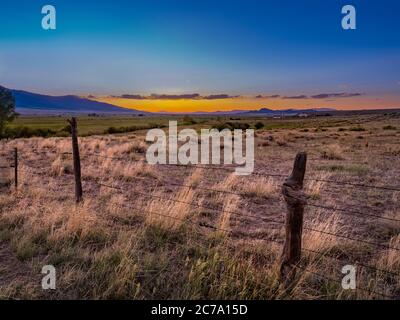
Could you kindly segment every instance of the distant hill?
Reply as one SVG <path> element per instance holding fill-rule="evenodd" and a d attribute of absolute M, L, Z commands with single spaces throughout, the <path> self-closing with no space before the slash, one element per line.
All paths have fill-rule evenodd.
<path fill-rule="evenodd" d="M 11 90 L 14 96 L 16 103 L 16 111 L 21 114 L 86 114 L 90 113 L 103 114 L 145 114 L 146 112 L 137 110 L 124 108 L 113 105 L 112 104 L 104 103 L 72 95 L 58 96 L 52 96 L 39 94 L 18 90 Z"/>
<path fill-rule="evenodd" d="M 289 116 L 294 116 L 300 114 L 313 114 L 318 113 L 331 112 L 336 111 L 336 109 L 330 108 L 325 108 L 303 109 L 291 109 L 275 110 L 266 108 L 262 108 L 258 110 L 242 110 L 220 111 L 208 112 L 204 111 L 192 112 L 189 113 L 185 112 L 173 113 L 166 111 L 156 113 L 158 114 L 163 115 L 174 114 L 179 114 L 202 115 L 214 115 L 218 116 L 219 115 L 223 116 L 223 115 L 227 116 L 231 115 L 244 116 L 282 116 L 280 115 Z"/>
<path fill-rule="evenodd" d="M 259 115 L 276 116 L 281 115 L 288 116 L 302 114 L 313 114 L 323 112 L 329 112 L 336 111 L 336 109 L 330 108 L 324 108 L 302 109 L 292 109 L 274 110 L 266 108 L 262 108 L 258 110 L 253 110 L 245 112 L 244 112 L 240 115 Z"/>
<path fill-rule="evenodd" d="M 194 115 L 192 116 L 201 115 L 231 115 L 242 114 L 248 112 L 248 110 L 232 110 L 228 111 L 205 111 L 185 112 L 175 112 L 161 111 L 153 113 L 153 114 L 162 115 L 172 115 L 170 114 L 177 115 Z"/>

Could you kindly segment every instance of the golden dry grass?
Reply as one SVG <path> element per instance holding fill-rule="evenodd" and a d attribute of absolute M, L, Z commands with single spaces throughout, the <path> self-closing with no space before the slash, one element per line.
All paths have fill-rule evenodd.
<path fill-rule="evenodd" d="M 395 273 L 400 273 L 399 251 L 347 240 L 326 234 L 331 233 L 378 243 L 385 246 L 400 248 L 400 226 L 395 222 L 344 214 L 340 211 L 306 207 L 303 240 L 304 251 L 301 264 L 306 270 L 299 269 L 292 285 L 285 287 L 279 279 L 279 262 L 284 236 L 282 225 L 270 221 L 282 221 L 286 210 L 280 194 L 281 178 L 256 176 L 242 177 L 212 170 L 147 165 L 143 160 L 146 147 L 143 136 L 100 136 L 80 138 L 84 201 L 78 205 L 74 203 L 71 155 L 61 154 L 72 151 L 68 138 L 23 139 L 1 143 L 3 154 L 8 154 L 17 146 L 22 154 L 19 191 L 4 189 L 0 196 L 0 244 L 10 249 L 17 262 L 17 275 L 12 280 L 0 280 L 0 296 L 12 298 L 171 299 L 213 298 L 218 299 L 385 299 L 371 292 L 375 291 L 399 298 L 399 280 L 385 273 L 359 267 L 358 285 L 369 290 L 343 291 L 336 279 L 342 279 L 341 268 L 346 264 L 366 264 Z M 397 185 L 392 177 L 400 175 L 400 167 L 395 161 L 400 136 L 396 131 L 382 134 L 382 123 L 368 122 L 365 132 L 338 131 L 336 124 L 324 130 L 283 129 L 260 131 L 257 139 L 263 141 L 268 136 L 268 145 L 257 143 L 256 172 L 289 174 L 296 151 L 306 150 L 309 156 L 307 176 L 325 180 L 342 180 L 378 185 Z M 345 187 L 307 179 L 304 189 L 308 199 L 326 206 L 355 209 L 400 220 L 398 209 L 399 192 Z M 40 268 L 46 264 L 53 264 L 58 271 L 57 290 L 48 293 L 40 289 Z M 1 272 L 11 274 L 11 266 L 6 263 Z M 99 181 L 119 189 L 99 186 Z M 368 144 L 356 137 L 365 134 Z M 309 230 L 322 230 L 325 234 Z M 230 191 L 238 194 L 218 192 Z"/>

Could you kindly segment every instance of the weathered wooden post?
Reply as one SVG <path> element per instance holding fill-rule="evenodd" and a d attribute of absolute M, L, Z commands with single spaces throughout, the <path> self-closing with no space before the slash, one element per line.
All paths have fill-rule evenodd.
<path fill-rule="evenodd" d="M 301 255 L 303 221 L 304 207 L 306 203 L 304 194 L 302 190 L 303 186 L 303 182 L 306 170 L 307 154 L 303 152 L 296 154 L 293 170 L 291 176 L 286 179 L 282 188 L 282 192 L 287 205 L 286 224 L 286 237 L 282 255 L 282 259 L 281 263 L 280 272 L 281 279 L 289 282 L 293 279 L 296 270 L 293 266 L 300 261 Z"/>
<path fill-rule="evenodd" d="M 16 148 L 14 148 L 14 177 L 15 189 L 17 192 L 18 186 L 18 149 Z"/>
<path fill-rule="evenodd" d="M 73 161 L 74 168 L 75 186 L 75 195 L 76 201 L 77 203 L 81 201 L 83 197 L 82 185 L 81 180 L 81 171 L 80 158 L 78 141 L 77 132 L 77 122 L 75 117 L 72 117 L 71 120 L 68 120 L 69 123 L 71 128 L 72 145 Z"/>
<path fill-rule="evenodd" d="M 0 157 L 0 187 L 8 186 L 9 185 L 11 180 L 9 171 L 11 166 L 9 164 L 7 165 L 8 162 L 7 157 Z"/>

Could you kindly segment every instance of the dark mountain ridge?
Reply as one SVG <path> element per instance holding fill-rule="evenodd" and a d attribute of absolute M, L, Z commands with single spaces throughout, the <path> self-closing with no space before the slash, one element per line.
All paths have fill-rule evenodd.
<path fill-rule="evenodd" d="M 143 114 L 147 112 L 125 108 L 106 103 L 104 103 L 73 95 L 53 96 L 33 93 L 27 91 L 10 89 L 15 99 L 16 107 L 16 111 L 21 114 L 38 114 L 42 115 L 49 114 L 85 114 L 89 113 L 104 114 Z M 0 88 L 6 89 L 4 88 L 0 86 Z"/>

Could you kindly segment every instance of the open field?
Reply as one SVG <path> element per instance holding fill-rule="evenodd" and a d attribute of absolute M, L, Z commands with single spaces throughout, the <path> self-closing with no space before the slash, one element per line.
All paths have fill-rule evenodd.
<path fill-rule="evenodd" d="M 263 130 L 286 129 L 308 129 L 321 130 L 326 127 L 338 127 L 342 126 L 349 129 L 353 126 L 359 123 L 375 121 L 385 121 L 385 119 L 399 119 L 400 110 L 377 110 L 376 112 L 370 111 L 360 111 L 355 114 L 349 111 L 331 112 L 332 116 L 328 117 L 312 117 L 304 119 L 293 117 L 288 117 L 283 119 L 267 118 L 258 116 L 250 117 L 243 117 L 232 115 L 229 116 L 225 115 L 218 116 L 208 115 L 187 116 L 181 115 L 163 115 L 139 116 L 135 115 L 129 116 L 83 116 L 79 117 L 79 134 L 83 136 L 109 133 L 111 127 L 120 131 L 133 132 L 142 129 L 167 126 L 169 120 L 175 120 L 179 122 L 179 125 L 192 127 L 196 129 L 214 127 L 221 127 L 221 125 L 228 123 L 247 124 L 251 127 L 254 127 L 256 123 L 263 123 Z M 40 136 L 43 132 L 46 136 L 68 136 L 67 123 L 68 116 L 21 116 L 9 125 L 9 130 L 33 130 L 29 135 L 36 136 Z"/>
<path fill-rule="evenodd" d="M 80 117 L 79 135 L 84 135 L 103 134 L 110 128 L 131 127 L 133 131 L 150 127 L 154 127 L 166 125 L 169 121 L 165 118 L 155 117 L 148 117 L 144 118 L 136 116 L 114 117 L 94 117 L 87 116 L 83 117 Z M 9 128 L 13 130 L 25 128 L 32 130 L 34 135 L 36 130 L 42 130 L 46 133 L 46 130 L 52 130 L 47 134 L 50 136 L 68 136 L 68 130 L 66 130 L 67 124 L 67 117 L 57 116 L 22 116 L 17 118 L 14 122 L 10 124 Z"/>
<path fill-rule="evenodd" d="M 255 174 L 241 177 L 233 175 L 227 166 L 225 170 L 174 166 L 151 166 L 145 163 L 145 129 L 114 135 L 93 135 L 80 138 L 84 200 L 80 205 L 75 205 L 70 138 L 64 137 L 18 139 L 1 142 L 2 167 L 12 163 L 12 149 L 18 147 L 20 158 L 20 178 L 18 191 L 4 187 L 0 196 L 0 298 L 12 298 L 181 299 L 400 299 L 400 182 L 400 119 L 398 115 L 369 114 L 363 115 L 281 119 L 220 117 L 212 119 L 207 117 L 177 118 L 184 127 L 200 128 L 248 125 L 253 128 L 258 121 L 263 124 L 256 131 Z M 279 279 L 279 263 L 284 237 L 284 220 L 286 209 L 280 189 L 285 178 L 290 174 L 295 154 L 305 150 L 308 155 L 305 189 L 308 204 L 305 209 L 302 259 L 293 282 L 285 287 Z M 79 118 L 80 135 L 103 132 L 110 127 L 167 125 L 168 119 L 163 117 L 93 118 Z M 66 126 L 65 118 L 20 118 L 12 125 L 59 130 Z M 357 266 L 357 290 L 341 290 L 341 268 L 348 264 Z M 43 291 L 40 284 L 42 266 L 55 265 L 57 272 L 57 290 Z M 3 179 L 7 179 L 7 169 L 2 169 Z"/>

